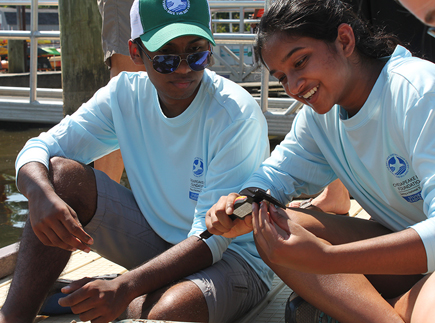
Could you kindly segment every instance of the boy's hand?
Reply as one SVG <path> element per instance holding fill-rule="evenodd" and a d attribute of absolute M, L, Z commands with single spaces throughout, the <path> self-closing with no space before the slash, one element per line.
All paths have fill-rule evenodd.
<path fill-rule="evenodd" d="M 93 323 L 105 323 L 113 321 L 121 315 L 128 306 L 131 300 L 127 296 L 123 289 L 119 279 L 108 280 L 100 279 L 84 278 L 80 280 L 75 281 L 66 287 L 62 288 L 62 292 L 70 295 L 63 298 L 59 299 L 59 305 L 66 307 L 70 307 L 74 314 L 79 314 L 80 320 L 84 321 L 90 321 Z"/>
<path fill-rule="evenodd" d="M 34 232 L 41 242 L 47 246 L 57 247 L 71 251 L 78 249 L 88 252 L 90 251 L 89 245 L 93 244 L 93 239 L 86 233 L 78 219 L 76 212 L 53 192 L 48 196 L 44 194 L 37 198 L 33 198 L 29 199 L 29 218 Z"/>
<path fill-rule="evenodd" d="M 219 200 L 206 214 L 206 225 L 209 232 L 216 235 L 221 235 L 227 238 L 233 238 L 248 233 L 252 231 L 252 215 L 248 215 L 243 219 L 237 219 L 233 221 L 230 217 L 234 211 L 234 203 L 239 194 L 235 193 L 232 193 L 227 196 L 222 196 Z"/>

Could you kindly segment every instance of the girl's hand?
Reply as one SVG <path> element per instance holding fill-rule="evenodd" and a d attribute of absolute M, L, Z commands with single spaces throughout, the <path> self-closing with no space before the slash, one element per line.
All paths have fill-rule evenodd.
<path fill-rule="evenodd" d="M 322 273 L 322 263 L 326 261 L 328 248 L 331 246 L 322 241 L 301 226 L 292 221 L 286 210 L 281 209 L 277 209 L 272 205 L 262 202 L 259 207 L 255 203 L 253 209 L 253 223 L 254 235 L 257 247 L 261 250 L 262 257 L 267 257 L 268 262 L 300 271 L 315 273 Z"/>

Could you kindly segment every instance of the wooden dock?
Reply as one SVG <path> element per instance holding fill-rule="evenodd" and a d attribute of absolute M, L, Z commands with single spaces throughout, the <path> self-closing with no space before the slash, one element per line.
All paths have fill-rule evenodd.
<path fill-rule="evenodd" d="M 284 323 L 284 314 L 286 301 L 292 291 L 277 277 L 275 277 L 272 288 L 265 299 L 236 323 Z M 121 274 L 127 271 L 125 268 L 113 263 L 93 252 L 87 253 L 80 251 L 73 252 L 73 254 L 67 266 L 61 275 L 61 278 L 75 279 L 79 279 L 86 276 L 93 276 L 107 274 Z M 50 317 L 40 316 L 34 322 L 53 323 L 73 323 L 71 322 L 83 323 L 77 315 L 63 315 Z M 0 280 L 0 309 L 4 302 L 11 282 L 11 275 Z M 349 215 L 355 217 L 368 219 L 369 216 L 356 201 L 352 200 Z M 148 321 L 151 323 L 156 321 Z"/>

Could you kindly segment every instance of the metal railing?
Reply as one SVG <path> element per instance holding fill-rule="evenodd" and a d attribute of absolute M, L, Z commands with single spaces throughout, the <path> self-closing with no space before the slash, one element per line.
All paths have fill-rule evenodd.
<path fill-rule="evenodd" d="M 29 100 L 9 98 L 0 100 L 0 119 L 5 120 L 43 122 L 58 122 L 63 116 L 63 102 L 58 99 L 62 90 L 56 89 L 37 89 L 37 57 L 38 39 L 55 40 L 60 40 L 60 31 L 38 31 L 38 5 L 58 6 L 58 0 L 16 0 L 10 1 L 0 0 L 0 5 L 15 5 L 31 6 L 31 26 L 30 31 L 0 31 L 0 38 L 9 39 L 30 40 L 30 88 L 0 87 L 0 95 L 18 96 L 29 92 Z M 265 68 L 256 65 L 248 66 L 244 61 L 244 46 L 252 46 L 255 42 L 255 35 L 251 33 L 244 33 L 245 23 L 257 23 L 259 19 L 244 19 L 245 12 L 251 12 L 255 9 L 267 8 L 269 1 L 209 1 L 211 12 L 239 12 L 239 19 L 212 19 L 212 24 L 224 23 L 233 24 L 239 23 L 239 33 L 214 33 L 216 44 L 224 47 L 226 52 L 240 65 L 238 69 L 227 64 L 230 71 L 243 79 L 247 75 L 256 69 L 261 69 L 261 97 L 256 99 L 265 115 L 269 125 L 269 135 L 285 135 L 290 129 L 294 116 L 301 104 L 290 98 L 269 98 L 269 73 Z M 239 55 L 234 54 L 226 45 L 240 45 Z M 38 100 L 38 95 L 44 95 L 50 91 L 54 94 L 51 99 Z M 214 55 L 217 59 L 226 64 L 218 55 Z M 32 112 L 32 119 L 25 116 Z M 32 111 L 38 111 L 33 115 Z"/>
<path fill-rule="evenodd" d="M 29 119 L 28 114 L 35 110 L 39 113 L 32 113 L 32 121 L 37 122 L 58 122 L 63 116 L 63 102 L 55 101 L 43 101 L 37 99 L 37 94 L 44 92 L 37 88 L 37 74 L 38 42 L 39 39 L 52 40 L 60 40 L 60 31 L 38 31 L 38 5 L 54 6 L 58 6 L 58 0 L 13 0 L 15 1 L 0 0 L 0 5 L 31 6 L 30 31 L 4 31 L 0 30 L 0 38 L 11 40 L 30 40 L 30 67 L 29 90 L 29 100 L 9 98 L 0 100 L 0 106 L 2 113 L 1 119 L 6 120 L 12 120 L 19 121 Z M 11 95 L 17 95 L 17 93 L 21 93 L 24 89 L 16 87 L 7 89 Z M 52 92 L 58 92 L 58 89 L 52 89 Z"/>
<path fill-rule="evenodd" d="M 58 0 L 33 0 L 29 1 L 19 0 L 10 1 L 0 0 L 0 5 L 10 5 L 31 6 L 31 20 L 30 31 L 0 31 L 0 38 L 3 38 L 13 40 L 25 40 L 30 39 L 30 102 L 36 101 L 37 85 L 37 61 L 38 39 L 53 40 L 60 40 L 60 31 L 38 31 L 38 11 L 36 8 L 40 5 L 58 6 Z"/>
<path fill-rule="evenodd" d="M 229 48 L 224 49 L 233 59 L 239 63 L 239 71 L 236 70 L 228 64 L 224 63 L 236 77 L 236 81 L 241 82 L 251 73 L 257 69 L 261 69 L 261 93 L 260 98 L 256 98 L 268 122 L 269 131 L 269 135 L 285 136 L 289 132 L 296 113 L 302 107 L 301 103 L 291 98 L 269 98 L 269 71 L 263 66 L 259 66 L 254 62 L 254 66 L 249 66 L 244 63 L 244 50 L 243 46 L 254 46 L 256 34 L 250 33 L 245 33 L 244 29 L 245 23 L 258 23 L 260 19 L 244 19 L 245 11 L 249 12 L 254 10 L 263 8 L 267 10 L 269 5 L 269 1 L 209 1 L 211 12 L 239 12 L 239 19 L 212 19 L 212 24 L 223 23 L 239 23 L 239 33 L 214 33 L 214 38 L 217 45 L 239 45 L 240 47 L 238 58 Z M 221 62 L 219 55 L 214 56 Z M 232 31 L 231 24 L 229 29 Z"/>
<path fill-rule="evenodd" d="M 227 76 L 237 83 L 255 80 L 255 77 L 259 77 L 259 73 L 253 74 L 261 69 L 252 58 L 252 62 L 248 64 L 245 61 L 245 48 L 253 59 L 253 47 L 255 40 L 255 35 L 250 32 L 246 33 L 246 24 L 258 23 L 260 19 L 245 19 L 245 13 L 254 13 L 254 9 L 262 9 L 265 5 L 265 1 L 209 1 L 210 7 L 212 14 L 212 27 L 217 45 L 215 48 L 215 57 L 219 65 L 227 69 L 229 74 Z M 218 33 L 218 26 L 226 26 L 230 33 Z M 224 13 L 228 14 L 229 18 L 219 20 L 216 16 Z M 240 19 L 232 19 L 233 13 L 237 13 Z M 238 32 L 233 32 L 233 25 L 238 25 Z M 234 46 L 238 47 L 238 56 L 234 51 Z M 228 59 L 226 60 L 221 56 L 222 52 Z M 234 62 L 234 64 L 229 63 Z"/>

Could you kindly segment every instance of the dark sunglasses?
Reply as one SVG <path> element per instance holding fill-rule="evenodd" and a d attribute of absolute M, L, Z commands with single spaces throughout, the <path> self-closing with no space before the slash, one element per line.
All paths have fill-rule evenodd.
<path fill-rule="evenodd" d="M 179 55 L 157 55 L 152 58 L 147 54 L 140 44 L 136 43 L 136 44 L 146 56 L 153 64 L 153 68 L 158 72 L 162 74 L 168 74 L 172 73 L 177 70 L 182 61 L 185 60 L 190 68 L 194 71 L 201 71 L 205 69 L 210 64 L 212 52 L 210 50 L 198 52 L 190 54 L 184 59 Z"/>

